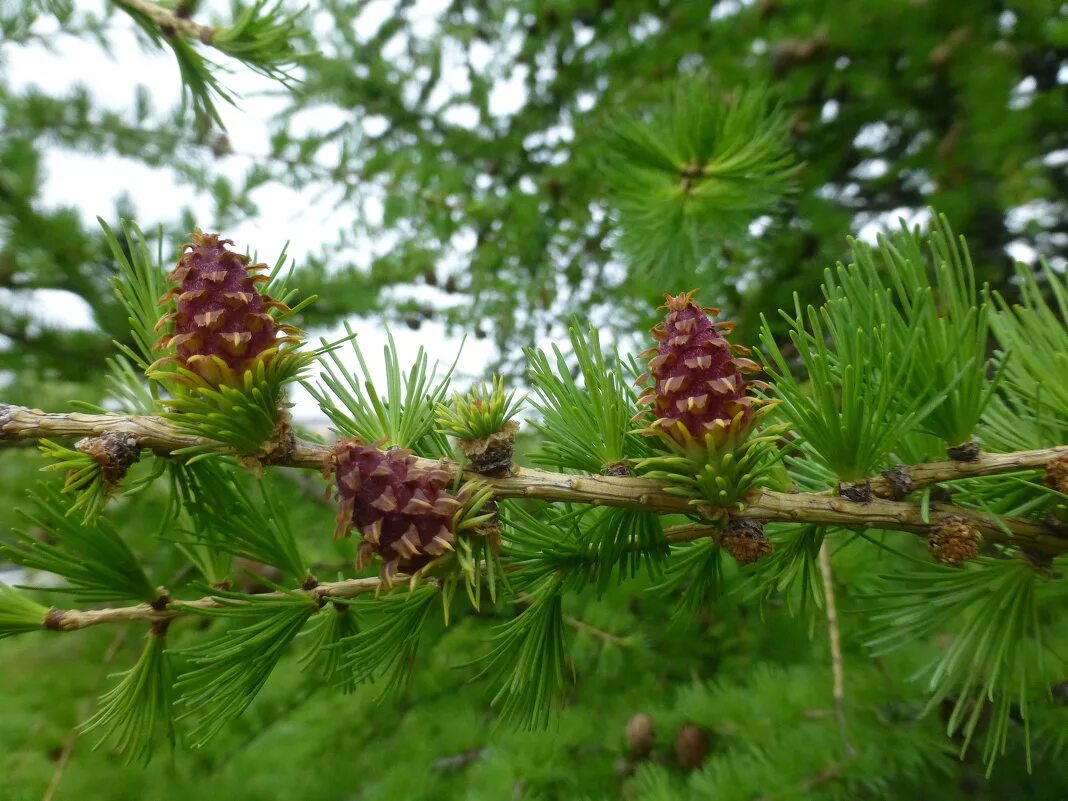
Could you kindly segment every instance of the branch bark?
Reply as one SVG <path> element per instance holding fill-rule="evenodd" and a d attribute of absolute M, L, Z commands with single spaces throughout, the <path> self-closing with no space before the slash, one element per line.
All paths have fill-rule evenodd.
<path fill-rule="evenodd" d="M 897 530 L 925 535 L 931 526 L 948 515 L 961 515 L 972 521 L 987 540 L 1014 545 L 1035 552 L 1053 555 L 1068 552 L 1068 538 L 1038 520 L 992 516 L 946 504 L 932 503 L 926 520 L 919 504 L 877 498 L 862 504 L 829 494 L 793 493 L 755 490 L 743 510 L 730 512 L 732 518 Z M 467 470 L 463 477 L 488 482 L 497 498 L 527 498 L 621 507 L 663 513 L 700 514 L 685 498 L 666 492 L 663 483 L 648 478 L 566 474 L 516 466 L 509 475 L 492 479 Z M 110 414 L 49 413 L 24 407 L 0 404 L 0 440 L 96 436 L 111 431 L 128 433 L 160 456 L 170 456 L 177 449 L 210 442 L 180 433 L 161 418 L 153 416 L 129 416 Z M 981 456 L 975 463 L 940 462 L 908 468 L 915 486 L 958 478 L 1004 473 L 1037 468 L 1068 451 L 1068 445 L 1041 450 Z M 280 466 L 321 469 L 330 450 L 328 446 L 298 439 L 289 457 Z M 678 528 L 672 538 L 682 540 L 711 535 L 714 530 L 707 525 Z M 444 465 L 445 469 L 458 470 L 456 463 L 419 459 L 418 463 L 425 467 Z M 881 479 L 874 479 L 872 485 L 887 493 Z"/>

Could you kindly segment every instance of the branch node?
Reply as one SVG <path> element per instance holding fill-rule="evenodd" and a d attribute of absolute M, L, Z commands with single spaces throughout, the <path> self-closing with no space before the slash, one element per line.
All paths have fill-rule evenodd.
<path fill-rule="evenodd" d="M 980 443 L 977 438 L 973 438 L 968 441 L 954 446 L 947 447 L 947 455 L 952 459 L 957 461 L 970 462 L 978 461 L 980 454 Z"/>
<path fill-rule="evenodd" d="M 870 481 L 866 480 L 855 482 L 846 482 L 840 481 L 838 485 L 838 492 L 839 496 L 847 500 L 859 503 L 869 503 L 872 499 L 872 489 Z"/>
<path fill-rule="evenodd" d="M 139 460 L 141 451 L 139 443 L 136 437 L 126 432 L 108 431 L 97 437 L 89 437 L 79 440 L 75 445 L 75 449 L 88 455 L 100 465 L 100 477 L 106 487 L 114 487 L 124 478 L 129 468 Z"/>
<path fill-rule="evenodd" d="M 52 631 L 65 631 L 65 611 L 52 607 L 47 612 L 43 624 L 44 629 Z"/>
<path fill-rule="evenodd" d="M 456 439 L 457 446 L 469 461 L 470 468 L 480 474 L 490 476 L 504 476 L 512 472 L 514 444 L 519 425 L 515 420 L 508 420 L 501 429 L 487 436 L 476 439 Z"/>
<path fill-rule="evenodd" d="M 910 468 L 902 463 L 885 469 L 880 473 L 886 484 L 886 495 L 890 500 L 899 501 L 904 500 L 914 487 L 914 483 Z"/>
<path fill-rule="evenodd" d="M 171 602 L 171 597 L 165 587 L 158 587 L 155 599 L 148 605 L 154 610 L 158 612 L 165 611 L 167 607 Z"/>

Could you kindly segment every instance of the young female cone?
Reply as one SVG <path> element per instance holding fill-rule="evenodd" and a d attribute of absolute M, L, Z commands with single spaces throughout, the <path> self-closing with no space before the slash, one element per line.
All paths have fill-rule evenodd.
<path fill-rule="evenodd" d="M 152 369 L 170 361 L 199 376 L 212 386 L 226 385 L 240 387 L 246 371 L 273 358 L 282 344 L 297 341 L 295 328 L 278 323 L 268 310 L 273 308 L 288 312 L 288 307 L 259 291 L 257 284 L 268 280 L 260 271 L 267 265 L 250 263 L 250 259 L 226 248 L 233 241 L 197 231 L 167 280 L 175 284 L 160 300 L 161 305 L 176 299 L 176 309 L 162 316 L 156 330 L 173 323 L 173 333 L 160 338 L 156 348 L 175 348 L 175 354 L 155 363 Z"/>
<path fill-rule="evenodd" d="M 641 384 L 653 379 L 639 398 L 639 404 L 652 406 L 656 418 L 644 433 L 661 435 L 677 448 L 685 451 L 705 447 L 706 436 L 719 444 L 732 432 L 750 429 L 757 417 L 756 411 L 763 403 L 746 392 L 750 386 L 763 386 L 762 382 L 747 381 L 742 374 L 759 370 L 759 366 L 747 357 L 749 349 L 728 342 L 724 335 L 734 328 L 733 322 L 712 322 L 711 316 L 718 313 L 718 309 L 701 307 L 693 299 L 694 291 L 673 296 L 666 295 L 667 317 L 651 331 L 658 345 L 640 355 L 650 358 L 648 372 L 638 379 Z"/>
<path fill-rule="evenodd" d="M 411 451 L 395 448 L 384 451 L 355 439 L 339 441 L 328 458 L 326 469 L 334 475 L 338 504 L 336 538 L 348 536 L 353 528 L 362 535 L 358 551 L 358 567 L 367 566 L 377 554 L 382 560 L 381 577 L 389 585 L 397 573 L 413 574 L 452 549 L 455 537 L 454 523 L 456 514 L 463 506 L 463 500 L 448 494 L 445 489 L 450 478 L 449 472 L 439 468 L 425 469 L 417 467 Z"/>

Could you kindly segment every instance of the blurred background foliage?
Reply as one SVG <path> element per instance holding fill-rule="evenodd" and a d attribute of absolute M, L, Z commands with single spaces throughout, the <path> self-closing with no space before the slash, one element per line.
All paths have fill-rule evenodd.
<path fill-rule="evenodd" d="M 981 278 L 1013 295 L 1006 248 L 1033 248 L 1061 265 L 1067 251 L 1065 90 L 1068 17 L 1060 3 L 927 0 L 912 2 L 626 2 L 595 0 L 490 3 L 381 1 L 319 3 L 304 16 L 306 30 L 293 29 L 293 50 L 304 54 L 292 100 L 270 125 L 270 153 L 234 153 L 226 134 L 208 119 L 156 108 L 146 91 L 124 115 L 96 104 L 89 75 L 83 86 L 59 97 L 11 87 L 0 72 L 0 287 L 20 297 L 33 288 L 71 290 L 87 300 L 100 331 L 63 333 L 40 326 L 25 302 L 0 307 L 1 366 L 83 381 L 126 326 L 106 283 L 110 267 L 97 232 L 69 208 L 45 208 L 39 201 L 45 147 L 114 154 L 175 170 L 178 179 L 214 195 L 214 226 L 225 229 L 257 213 L 256 191 L 275 184 L 312 189 L 352 215 L 351 223 L 293 232 L 312 246 L 314 256 L 298 266 L 297 283 L 321 294 L 305 323 L 328 326 L 341 317 L 382 312 L 417 329 L 429 318 L 497 343 L 497 368 L 516 370 L 520 348 L 548 334 L 561 340 L 564 321 L 577 311 L 619 337 L 645 326 L 663 289 L 702 287 L 705 301 L 726 309 L 752 341 L 759 312 L 816 298 L 821 270 L 848 253 L 843 232 L 860 231 L 889 213 L 938 207 L 968 241 Z M 717 237 L 685 264 L 652 264 L 648 249 L 629 247 L 617 224 L 617 208 L 626 195 L 610 156 L 620 120 L 657 118 L 682 76 L 699 81 L 707 97 L 719 99 L 740 87 L 766 87 L 779 106 L 789 149 L 802 166 L 791 173 L 797 191 L 728 236 Z M 76 12 L 67 4 L 5 3 L 0 18 L 3 51 L 38 40 L 33 23 L 40 14 L 58 14 L 63 34 L 95 38 L 105 47 L 122 11 Z M 139 219 L 145 231 L 163 223 L 173 243 L 196 222 L 178 208 L 171 219 Z M 125 209 L 99 209 L 112 223 Z"/>
<path fill-rule="evenodd" d="M 311 189 L 353 215 L 350 225 L 292 232 L 313 243 L 313 256 L 297 265 L 293 283 L 321 296 L 302 323 L 324 328 L 353 317 L 420 327 L 430 319 L 497 344 L 495 368 L 515 377 L 521 350 L 548 336 L 564 344 L 571 313 L 624 346 L 642 335 L 664 290 L 692 289 L 740 323 L 739 341 L 755 342 L 760 313 L 817 299 L 823 269 L 849 254 L 844 233 L 934 204 L 968 240 L 978 275 L 1012 301 L 1011 256 L 1039 252 L 1062 270 L 1068 253 L 1068 10 L 1056 2 L 741 0 L 422 3 L 420 1 L 316 3 L 290 42 L 305 57 L 288 107 L 271 122 L 269 153 L 235 153 L 224 130 L 187 110 L 156 107 L 145 91 L 124 114 L 99 106 L 88 74 L 83 87 L 59 96 L 16 87 L 4 77 L 4 52 L 39 41 L 38 18 L 57 18 L 64 34 L 108 44 L 118 10 L 0 1 L 0 364 L 4 400 L 58 410 L 71 399 L 100 400 L 104 358 L 129 335 L 124 313 L 108 282 L 118 272 L 97 230 L 75 210 L 42 202 L 46 148 L 112 155 L 175 171 L 178 181 L 212 194 L 215 226 L 224 230 L 258 214 L 256 191 L 274 184 Z M 549 733 L 517 733 L 496 724 L 486 691 L 465 667 L 486 647 L 474 616 L 449 629 L 398 700 L 376 705 L 373 692 L 341 697 L 288 657 L 245 715 L 203 751 L 158 756 L 148 768 L 126 767 L 76 734 L 112 673 L 132 663 L 140 648 L 137 632 L 92 630 L 68 637 L 37 635 L 7 642 L 0 653 L 0 781 L 10 799 L 104 797 L 117 799 L 266 798 L 918 798 L 1065 798 L 1068 706 L 1040 711 L 1030 775 L 1017 737 L 988 781 L 975 748 L 959 759 L 946 744 L 944 710 L 928 712 L 910 676 L 920 668 L 920 648 L 875 661 L 860 651 L 845 654 L 851 759 L 834 720 L 823 611 L 770 593 L 727 565 L 729 594 L 707 601 L 698 617 L 667 625 L 680 599 L 643 576 L 604 594 L 569 598 L 573 641 L 570 692 Z M 669 261 L 620 234 L 628 186 L 619 178 L 628 121 L 647 122 L 669 138 L 672 114 L 697 113 L 701 97 L 726 98 L 740 86 L 762 90 L 775 109 L 791 192 Z M 274 480 L 323 577 L 353 554 L 329 541 L 332 511 L 316 501 L 320 485 L 279 474 Z M 845 587 L 876 587 L 876 576 L 922 553 L 922 542 L 906 542 L 902 557 L 860 537 L 845 540 L 833 557 Z M 0 535 L 10 530 L 40 461 L 29 449 L 7 447 L 0 458 Z M 38 289 L 74 292 L 90 307 L 96 327 L 77 331 L 42 323 Z M 115 519 L 133 548 L 151 539 L 162 512 L 152 491 L 117 503 Z M 161 225 L 168 254 L 199 220 L 178 206 L 169 219 L 138 219 L 145 231 Z M 635 760 L 624 727 L 638 712 L 651 714 L 656 729 L 648 760 Z M 861 641 L 857 611 L 869 601 L 847 593 L 840 600 L 847 644 Z M 95 211 L 111 223 L 138 210 L 126 201 Z M 506 619 L 513 610 L 485 607 L 479 617 Z M 797 531 L 772 531 L 784 548 Z M 787 589 L 812 578 L 781 576 Z"/>

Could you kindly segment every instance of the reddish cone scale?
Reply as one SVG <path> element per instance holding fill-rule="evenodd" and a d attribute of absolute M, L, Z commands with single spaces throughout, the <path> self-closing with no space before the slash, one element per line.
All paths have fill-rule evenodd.
<path fill-rule="evenodd" d="M 713 323 L 709 316 L 719 313 L 717 309 L 700 307 L 693 299 L 694 292 L 666 297 L 667 318 L 651 331 L 660 344 L 640 355 L 650 358 L 648 372 L 638 380 L 643 384 L 652 376 L 653 384 L 647 387 L 639 399 L 639 403 L 652 405 L 657 418 L 650 429 L 661 429 L 684 447 L 692 440 L 701 444 L 708 433 L 717 436 L 728 431 L 737 415 L 742 415 L 734 425 L 745 425 L 752 419 L 756 399 L 745 394 L 749 383 L 741 374 L 759 369 L 755 362 L 738 354 L 749 354 L 748 349 L 729 343 L 723 335 L 733 329 L 733 323 L 725 322 Z"/>
<path fill-rule="evenodd" d="M 233 241 L 194 231 L 193 238 L 175 268 L 166 278 L 175 285 L 160 300 L 161 305 L 176 298 L 176 309 L 161 318 L 157 330 L 173 322 L 173 334 L 162 337 L 156 347 L 175 347 L 174 359 L 181 366 L 199 375 L 211 384 L 239 385 L 243 374 L 259 360 L 269 358 L 281 343 L 294 340 L 292 327 L 278 324 L 268 312 L 271 307 L 287 310 L 285 306 L 259 291 L 255 285 L 268 279 L 259 272 L 265 265 L 251 264 L 248 258 L 225 248 Z"/>
<path fill-rule="evenodd" d="M 389 584 L 397 572 L 413 573 L 453 548 L 453 517 L 462 505 L 461 500 L 447 494 L 445 488 L 450 478 L 449 472 L 442 469 L 425 469 L 417 467 L 410 451 L 394 448 L 386 451 L 352 439 L 339 442 L 328 457 L 327 470 L 334 473 L 338 506 L 336 538 L 347 536 L 354 527 L 361 535 L 358 556 L 358 567 L 365 567 L 377 553 L 382 559 L 381 577 Z"/>

